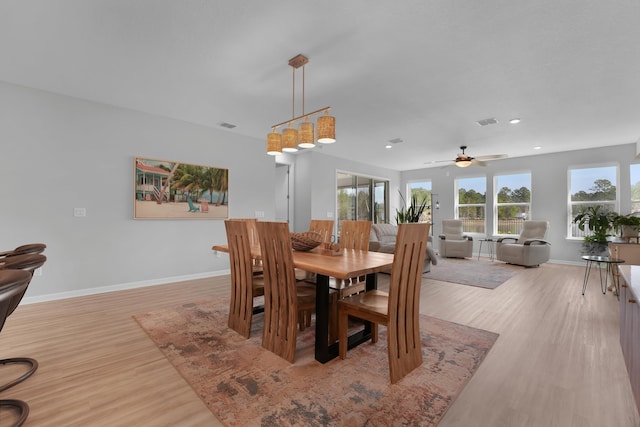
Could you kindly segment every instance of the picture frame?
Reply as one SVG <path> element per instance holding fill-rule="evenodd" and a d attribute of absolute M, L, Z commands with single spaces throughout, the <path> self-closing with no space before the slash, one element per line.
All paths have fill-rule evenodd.
<path fill-rule="evenodd" d="M 228 202 L 229 198 L 229 177 L 228 169 L 182 162 L 139 157 L 134 157 L 134 219 L 227 219 L 229 210 Z"/>

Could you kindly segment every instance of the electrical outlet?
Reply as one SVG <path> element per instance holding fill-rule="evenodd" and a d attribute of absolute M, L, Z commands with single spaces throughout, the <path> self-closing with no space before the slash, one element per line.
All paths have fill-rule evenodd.
<path fill-rule="evenodd" d="M 264 211 L 255 211 L 255 218 L 264 218 L 265 214 Z"/>
<path fill-rule="evenodd" d="M 86 208 L 74 208 L 74 217 L 86 217 Z"/>
<path fill-rule="evenodd" d="M 329 211 L 327 213 L 327 218 L 333 218 L 333 212 Z"/>

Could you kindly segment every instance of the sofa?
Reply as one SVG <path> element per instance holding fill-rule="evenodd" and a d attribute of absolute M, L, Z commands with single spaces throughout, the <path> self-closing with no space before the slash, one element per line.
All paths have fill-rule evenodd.
<path fill-rule="evenodd" d="M 389 253 L 394 253 L 398 227 L 396 225 L 386 224 L 372 224 L 370 234 L 369 247 L 369 251 Z M 436 265 L 437 263 L 437 258 L 431 246 L 432 238 L 433 237 L 429 236 L 426 251 L 426 255 L 424 263 L 423 273 L 429 272 L 431 264 Z"/>

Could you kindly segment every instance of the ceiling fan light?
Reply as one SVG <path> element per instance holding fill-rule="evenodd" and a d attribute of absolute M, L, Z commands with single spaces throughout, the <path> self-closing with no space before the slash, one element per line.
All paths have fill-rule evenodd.
<path fill-rule="evenodd" d="M 314 129 L 314 124 L 308 120 L 307 117 L 306 121 L 300 124 L 298 130 L 298 147 L 303 148 L 315 148 Z"/>
<path fill-rule="evenodd" d="M 327 114 L 319 117 L 317 122 L 318 130 L 318 142 L 324 144 L 336 143 L 335 134 L 335 117 L 329 116 L 327 110 Z"/>
<path fill-rule="evenodd" d="M 467 159 L 456 159 L 455 164 L 456 166 L 464 168 L 470 166 L 472 163 L 472 161 Z"/>
<path fill-rule="evenodd" d="M 290 126 L 282 132 L 282 150 L 286 152 L 298 152 L 297 144 L 298 136 L 298 131 Z"/>
<path fill-rule="evenodd" d="M 282 155 L 282 140 L 281 135 L 274 131 L 274 132 L 267 134 L 267 155 Z"/>

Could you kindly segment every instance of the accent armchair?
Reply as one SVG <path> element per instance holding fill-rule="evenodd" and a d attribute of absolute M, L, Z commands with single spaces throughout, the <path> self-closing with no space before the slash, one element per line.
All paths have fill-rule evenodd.
<path fill-rule="evenodd" d="M 527 267 L 532 267 L 537 266 L 548 261 L 550 257 L 550 243 L 545 240 L 549 229 L 549 221 L 524 221 L 522 232 L 518 238 L 510 237 L 501 237 L 496 242 L 496 256 L 497 260 L 512 264 L 521 265 Z"/>
<path fill-rule="evenodd" d="M 439 236 L 439 249 L 441 257 L 458 258 L 463 258 L 472 257 L 473 251 L 473 240 L 471 236 L 463 234 L 463 225 L 461 220 L 450 219 L 442 221 L 443 231 Z"/>

